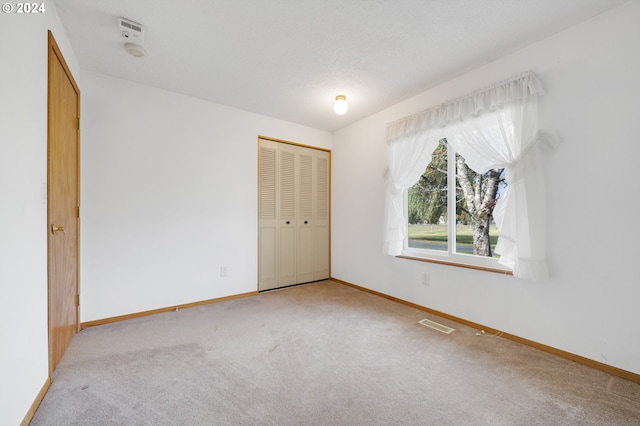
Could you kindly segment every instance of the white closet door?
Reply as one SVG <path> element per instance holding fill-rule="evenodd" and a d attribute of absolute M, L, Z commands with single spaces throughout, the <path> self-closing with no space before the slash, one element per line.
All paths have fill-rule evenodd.
<path fill-rule="evenodd" d="M 297 154 L 297 146 L 282 144 L 279 148 L 280 159 L 279 164 L 280 179 L 279 180 L 279 205 L 280 209 L 279 214 L 279 242 L 280 246 L 279 255 L 279 268 L 280 272 L 279 281 L 280 286 L 292 285 L 298 283 L 297 279 L 296 244 L 297 208 L 297 183 L 296 176 L 298 167 Z"/>
<path fill-rule="evenodd" d="M 314 199 L 315 203 L 313 227 L 314 267 L 314 280 L 329 279 L 330 259 L 329 255 L 330 249 L 330 239 L 329 220 L 330 204 L 329 200 L 330 186 L 330 170 L 329 153 L 325 151 L 316 151 L 313 171 L 315 195 Z"/>
<path fill-rule="evenodd" d="M 259 232 L 258 236 L 259 252 L 259 290 L 277 288 L 279 279 L 278 264 L 278 234 L 277 211 L 277 145 L 261 144 L 259 150 Z"/>
<path fill-rule="evenodd" d="M 259 220 L 258 241 L 259 272 L 258 287 L 260 291 L 329 278 L 329 152 L 268 140 L 260 139 L 259 144 Z"/>
<path fill-rule="evenodd" d="M 297 263 L 298 277 L 297 281 L 301 283 L 314 281 L 314 268 L 315 264 L 314 259 L 313 217 L 313 205 L 314 183 L 313 174 L 314 150 L 307 148 L 299 147 L 299 171 L 298 175 L 299 187 L 299 210 L 297 232 L 298 232 L 297 251 Z"/>

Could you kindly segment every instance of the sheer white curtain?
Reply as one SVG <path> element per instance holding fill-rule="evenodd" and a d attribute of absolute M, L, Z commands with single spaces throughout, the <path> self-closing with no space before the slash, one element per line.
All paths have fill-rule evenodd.
<path fill-rule="evenodd" d="M 478 173 L 497 168 L 507 168 L 507 188 L 494 209 L 494 216 L 500 235 L 495 251 L 501 255 L 499 262 L 512 269 L 515 277 L 532 280 L 545 280 L 548 275 L 545 258 L 544 185 L 540 156 L 541 140 L 555 145 L 555 140 L 538 133 L 537 114 L 537 96 L 543 93 L 542 85 L 533 73 L 525 73 L 472 94 L 390 124 L 388 130 L 389 169 L 386 208 L 385 252 L 390 255 L 400 255 L 405 237 L 407 220 L 404 215 L 403 202 L 404 191 L 416 183 L 431 159 L 431 155 L 441 137 L 446 137 L 451 146 L 464 157 L 468 165 Z"/>
<path fill-rule="evenodd" d="M 387 177 L 387 195 L 385 207 L 385 253 L 392 255 L 399 255 L 402 251 L 407 229 L 407 221 L 404 214 L 403 197 L 404 191 L 415 184 L 424 172 L 426 167 L 430 163 L 432 153 L 438 145 L 439 140 L 438 135 L 442 129 L 425 129 L 421 131 L 409 132 L 388 146 L 389 167 Z"/>

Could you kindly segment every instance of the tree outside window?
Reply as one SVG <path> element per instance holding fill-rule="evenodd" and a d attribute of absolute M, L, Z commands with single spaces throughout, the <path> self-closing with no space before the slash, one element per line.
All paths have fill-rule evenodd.
<path fill-rule="evenodd" d="M 487 257 L 493 257 L 498 235 L 498 231 L 493 221 L 493 210 L 498 200 L 506 187 L 505 169 L 493 169 L 481 174 L 469 168 L 463 157 L 453 151 L 452 147 L 448 146 L 446 139 L 442 139 L 432 155 L 432 160 L 419 180 L 414 186 L 408 189 L 407 197 L 408 231 L 408 247 L 412 249 L 425 249 Z M 447 208 L 450 203 L 455 203 L 455 210 Z M 456 198 L 450 197 L 450 192 L 454 193 Z M 449 244 L 450 235 L 454 236 Z M 455 215 L 453 222 L 449 219 Z"/>

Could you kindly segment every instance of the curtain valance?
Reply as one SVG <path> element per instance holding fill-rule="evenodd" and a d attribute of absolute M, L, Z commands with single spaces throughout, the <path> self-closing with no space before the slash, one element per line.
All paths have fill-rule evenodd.
<path fill-rule="evenodd" d="M 545 94 L 542 84 L 532 72 L 526 72 L 494 84 L 459 98 L 448 101 L 442 104 L 403 118 L 388 124 L 387 131 L 387 143 L 393 143 L 412 134 L 425 132 L 433 128 L 444 127 L 452 123 L 480 115 L 484 112 L 493 111 L 513 102 L 523 100 L 530 97 Z"/>

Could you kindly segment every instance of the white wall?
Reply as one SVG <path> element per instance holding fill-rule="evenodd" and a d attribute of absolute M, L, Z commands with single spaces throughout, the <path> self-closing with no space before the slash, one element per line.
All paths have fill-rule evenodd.
<path fill-rule="evenodd" d="M 258 134 L 323 148 L 331 148 L 331 134 L 146 86 L 83 71 L 81 185 L 81 321 L 88 321 L 243 293 L 257 291 L 257 156 Z M 227 267 L 228 277 L 220 278 L 221 266 Z"/>
<path fill-rule="evenodd" d="M 335 133 L 333 143 L 332 276 L 365 287 L 636 373 L 640 373 L 640 308 L 640 281 L 632 268 L 636 261 L 640 236 L 639 217 L 638 162 L 640 155 L 640 56 L 638 52 L 640 36 L 640 2 L 630 2 L 612 11 L 459 77 Z M 548 254 L 551 277 L 547 282 L 533 283 L 491 273 L 400 259 L 381 255 L 384 206 L 384 173 L 387 165 L 385 138 L 387 123 L 530 69 L 537 73 L 548 91 L 539 103 L 541 129 L 553 130 L 563 141 L 546 165 L 548 180 Z M 431 285 L 423 286 L 419 280 L 422 272 L 431 273 Z"/>
<path fill-rule="evenodd" d="M 82 89 L 79 79 L 79 68 L 52 1 L 45 1 L 45 13 L 37 15 L 0 14 L 0 222 L 2 229 L 0 235 L 0 343 L 0 424 L 13 425 L 21 422 L 48 377 L 47 260 L 47 220 L 46 195 L 47 167 L 47 30 L 51 29 L 76 80 Z"/>

